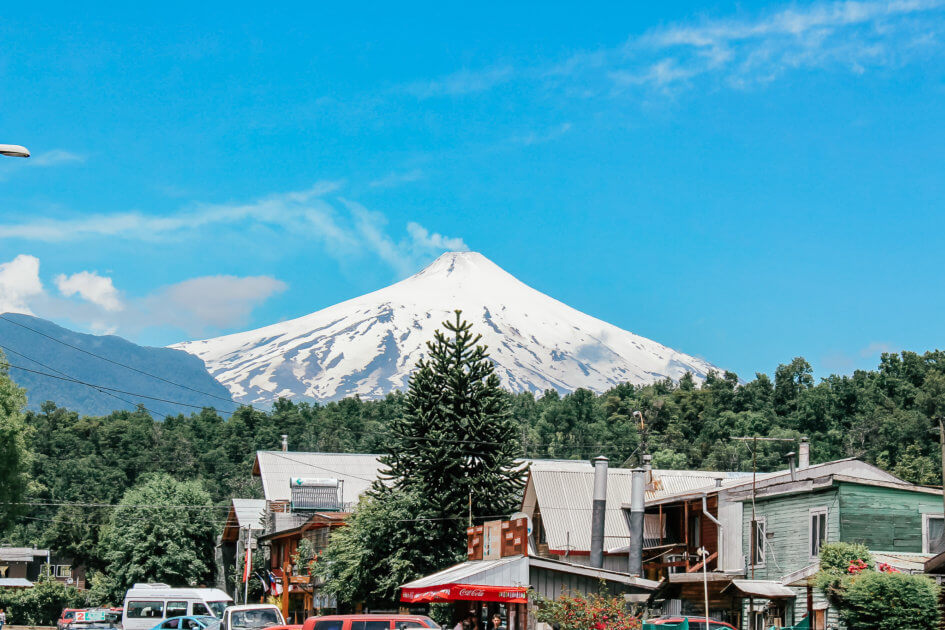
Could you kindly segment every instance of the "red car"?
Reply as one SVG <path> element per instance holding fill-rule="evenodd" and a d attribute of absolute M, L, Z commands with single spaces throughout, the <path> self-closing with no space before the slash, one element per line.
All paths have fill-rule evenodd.
<path fill-rule="evenodd" d="M 86 609 L 65 608 L 62 612 L 59 620 L 57 620 L 57 630 L 63 630 L 72 623 L 75 618 L 75 613 L 86 610 Z"/>
<path fill-rule="evenodd" d="M 690 630 L 737 630 L 735 627 L 725 622 L 715 620 L 710 618 L 707 623 L 705 617 L 687 617 L 671 616 L 651 619 L 644 622 L 644 628 L 650 625 L 657 626 L 666 626 L 668 630 L 675 627 L 686 619 L 688 620 Z"/>
<path fill-rule="evenodd" d="M 331 615 L 308 618 L 302 626 L 302 630 L 394 630 L 427 629 L 440 630 L 440 626 L 430 618 L 421 615 L 379 614 L 353 614 L 349 615 Z"/>

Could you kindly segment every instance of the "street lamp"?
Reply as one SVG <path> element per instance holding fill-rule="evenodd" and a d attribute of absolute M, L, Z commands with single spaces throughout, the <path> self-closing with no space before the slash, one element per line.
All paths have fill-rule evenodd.
<path fill-rule="evenodd" d="M 0 155 L 26 158 L 30 157 L 30 153 L 28 149 L 20 145 L 0 144 Z"/>

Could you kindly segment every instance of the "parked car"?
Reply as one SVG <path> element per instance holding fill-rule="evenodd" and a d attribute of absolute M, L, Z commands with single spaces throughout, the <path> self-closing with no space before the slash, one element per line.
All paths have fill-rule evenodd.
<path fill-rule="evenodd" d="M 120 630 L 121 613 L 117 612 L 110 608 L 93 608 L 75 611 L 73 618 L 66 627 L 70 630 Z"/>
<path fill-rule="evenodd" d="M 166 619 L 161 623 L 155 626 L 152 630 L 217 630 L 221 620 L 211 616 L 179 616 Z"/>
<path fill-rule="evenodd" d="M 86 610 L 87 609 L 69 608 L 64 608 L 58 621 L 57 622 L 57 630 L 65 630 L 74 619 L 77 612 Z"/>
<path fill-rule="evenodd" d="M 277 606 L 269 604 L 233 605 L 225 609 L 221 618 L 220 630 L 260 630 L 264 628 L 272 628 L 278 626 L 285 626 L 286 622 L 281 611 Z"/>
<path fill-rule="evenodd" d="M 736 630 L 735 627 L 725 622 L 709 618 L 707 622 L 705 617 L 691 617 L 669 616 L 646 620 L 643 624 L 643 630 L 660 630 L 685 627 L 684 622 L 688 620 L 688 628 L 691 630 Z"/>
<path fill-rule="evenodd" d="M 232 602 L 232 598 L 222 590 L 209 588 L 174 588 L 166 584 L 154 583 L 136 583 L 125 595 L 122 617 L 123 630 L 150 630 L 161 621 L 175 617 L 188 616 L 212 616 L 220 619 L 225 609 Z"/>
<path fill-rule="evenodd" d="M 440 626 L 432 619 L 426 616 L 418 615 L 384 614 L 351 614 L 349 615 L 330 615 L 307 618 L 302 627 L 302 630 L 401 630 L 429 628 L 439 630 Z"/>

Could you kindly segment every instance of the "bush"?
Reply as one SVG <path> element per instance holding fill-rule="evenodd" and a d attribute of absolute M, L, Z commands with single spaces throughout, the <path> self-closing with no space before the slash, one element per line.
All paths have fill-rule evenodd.
<path fill-rule="evenodd" d="M 555 600 L 545 599 L 532 593 L 537 605 L 535 615 L 536 620 L 557 627 L 561 630 L 638 630 L 641 626 L 640 620 L 629 611 L 622 596 L 609 596 L 596 594 L 584 595 L 563 595 Z"/>
<path fill-rule="evenodd" d="M 851 578 L 846 578 L 841 601 L 840 613 L 850 630 L 902 630 L 916 628 L 937 628 L 940 616 L 938 605 L 939 588 L 932 580 L 924 576 L 899 573 L 882 573 L 869 571 Z"/>
<path fill-rule="evenodd" d="M 875 564 L 869 549 L 865 545 L 857 543 L 834 542 L 823 545 L 820 552 L 820 569 L 815 579 L 816 586 L 824 592 L 839 605 L 838 598 L 842 596 L 845 577 L 864 571 L 870 571 L 874 569 Z"/>
<path fill-rule="evenodd" d="M 60 616 L 62 609 L 68 607 L 80 607 L 85 605 L 85 597 L 79 590 L 71 586 L 67 586 L 50 579 L 39 579 L 32 588 L 12 588 L 0 589 L 0 607 L 6 611 L 7 623 L 19 625 L 55 625 Z"/>

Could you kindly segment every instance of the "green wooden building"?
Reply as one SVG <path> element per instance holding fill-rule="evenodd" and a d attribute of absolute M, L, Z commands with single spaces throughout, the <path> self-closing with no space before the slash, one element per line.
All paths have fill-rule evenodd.
<path fill-rule="evenodd" d="M 819 550 L 824 543 L 838 541 L 865 544 L 885 561 L 904 570 L 917 570 L 930 555 L 930 543 L 941 535 L 943 524 L 943 503 L 941 491 L 890 480 L 876 479 L 838 472 L 816 477 L 786 479 L 762 484 L 753 489 L 743 486 L 729 493 L 729 500 L 742 502 L 743 553 L 746 560 L 745 575 L 748 579 L 778 582 L 797 593 L 794 599 L 767 600 L 750 598 L 743 602 L 742 628 L 769 628 L 773 619 L 789 625 L 799 622 L 805 614 L 810 614 L 811 628 L 843 627 L 836 613 L 810 581 L 819 568 Z M 749 625 L 753 615 L 756 626 Z"/>

